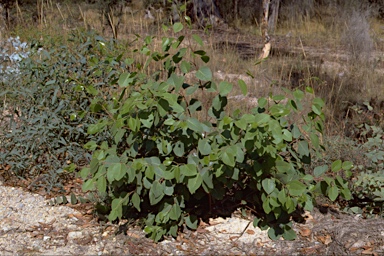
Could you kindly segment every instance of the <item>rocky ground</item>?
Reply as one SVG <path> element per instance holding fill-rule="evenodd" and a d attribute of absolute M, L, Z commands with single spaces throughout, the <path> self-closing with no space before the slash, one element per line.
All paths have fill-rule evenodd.
<path fill-rule="evenodd" d="M 202 223 L 196 231 L 185 230 L 177 239 L 169 238 L 157 244 L 146 238 L 142 230 L 138 227 L 129 223 L 115 224 L 105 224 L 99 223 L 92 216 L 91 205 L 72 205 L 50 206 L 47 199 L 41 195 L 32 193 L 20 188 L 0 185 L 0 255 L 122 255 L 139 254 L 162 255 L 166 254 L 181 255 L 189 254 L 198 255 L 216 255 L 220 254 L 231 255 L 360 255 L 384 255 L 384 218 L 364 219 L 358 215 L 353 216 L 341 213 L 336 209 L 328 208 L 323 214 L 317 209 L 310 213 L 305 214 L 305 223 L 295 223 L 294 228 L 298 234 L 298 239 L 294 241 L 271 241 L 268 237 L 266 232 L 253 227 L 251 219 L 234 216 L 230 218 L 223 218 L 211 219 L 209 223 Z"/>

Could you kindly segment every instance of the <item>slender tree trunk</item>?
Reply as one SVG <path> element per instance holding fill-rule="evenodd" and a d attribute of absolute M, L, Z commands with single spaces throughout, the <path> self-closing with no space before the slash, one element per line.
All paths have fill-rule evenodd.
<path fill-rule="evenodd" d="M 221 19 L 218 9 L 214 1 L 212 0 L 194 0 L 192 1 L 193 5 L 193 12 L 195 17 L 194 17 L 198 24 L 203 27 L 210 23 L 214 23 L 215 18 Z M 211 24 L 209 25 L 213 25 L 215 24 Z"/>
<path fill-rule="evenodd" d="M 270 52 L 271 48 L 270 38 L 268 34 L 268 24 L 269 12 L 270 0 L 263 0 L 263 18 L 261 26 L 262 33 L 264 44 L 264 46 L 262 52 L 259 57 L 259 59 L 264 59 L 268 57 Z"/>
<path fill-rule="evenodd" d="M 269 30 L 273 35 L 274 33 L 276 28 L 278 17 L 279 8 L 280 4 L 280 0 L 272 0 L 270 4 L 271 13 L 270 17 L 268 21 L 268 26 Z"/>
<path fill-rule="evenodd" d="M 238 0 L 234 0 L 234 19 L 236 23 L 238 19 Z"/>

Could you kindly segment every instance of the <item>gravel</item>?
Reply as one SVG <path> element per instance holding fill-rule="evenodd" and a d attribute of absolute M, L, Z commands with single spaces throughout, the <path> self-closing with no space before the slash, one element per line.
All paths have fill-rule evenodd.
<path fill-rule="evenodd" d="M 25 191 L 20 188 L 9 187 L 0 185 L 0 255 L 133 255 L 222 255 L 314 255 L 359 255 L 363 254 L 376 255 L 384 255 L 384 222 L 383 218 L 362 219 L 357 216 L 346 215 L 339 213 L 323 214 L 316 210 L 308 214 L 306 224 L 294 223 L 293 227 L 299 235 L 296 241 L 272 241 L 267 237 L 267 232 L 253 227 L 252 221 L 238 217 L 210 219 L 209 224 L 203 224 L 195 231 L 184 230 L 177 238 L 167 238 L 157 244 L 145 237 L 144 231 L 137 227 L 127 226 L 121 234 L 116 233 L 126 224 L 99 224 L 95 220 L 82 215 L 79 211 L 67 206 L 50 206 L 42 196 Z"/>

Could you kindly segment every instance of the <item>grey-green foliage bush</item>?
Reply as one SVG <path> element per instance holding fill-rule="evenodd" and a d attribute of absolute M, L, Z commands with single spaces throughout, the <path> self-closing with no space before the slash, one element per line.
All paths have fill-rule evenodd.
<path fill-rule="evenodd" d="M 368 214 L 383 214 L 384 192 L 384 146 L 383 131 L 380 127 L 364 125 L 366 134 L 370 134 L 370 136 L 365 143 L 361 146 L 361 150 L 366 153 L 364 154 L 368 161 L 367 165 L 358 165 L 356 169 L 360 171 L 354 178 L 352 192 L 355 200 L 350 203 L 352 207 L 348 209 L 354 212 L 362 212 L 363 209 Z"/>
<path fill-rule="evenodd" d="M 0 165 L 10 165 L 12 171 L 18 176 L 32 178 L 41 174 L 45 176 L 43 184 L 49 191 L 53 186 L 60 186 L 60 176 L 63 172 L 76 170 L 76 166 L 89 163 L 89 155 L 83 146 L 91 137 L 86 132 L 88 124 L 95 123 L 99 117 L 89 113 L 94 107 L 94 98 L 98 90 L 104 90 L 110 87 L 110 81 L 117 80 L 125 65 L 120 59 L 124 49 L 118 49 L 113 41 L 109 42 L 91 33 L 87 34 L 74 32 L 66 43 L 67 47 L 60 42 L 47 39 L 43 44 L 38 41 L 32 42 L 30 56 L 19 63 L 19 72 L 2 84 L 3 90 L 1 94 L 2 102 L 7 103 L 2 106 L 2 110 L 13 111 L 12 115 L 8 116 L 12 121 L 3 122 L 2 146 L 0 153 Z M 97 139 L 104 139 L 108 137 L 108 133 L 99 134 Z"/>
<path fill-rule="evenodd" d="M 95 98 L 103 107 L 94 112 L 101 116 L 98 122 L 88 127 L 88 133 L 97 136 L 106 131 L 111 133 L 113 140 L 99 142 L 91 140 L 84 147 L 93 151 L 91 164 L 80 172 L 84 179 L 83 190 L 95 190 L 106 199 L 104 208 L 109 214 L 109 221 L 141 215 L 146 219 L 145 232 L 157 242 L 165 235 L 177 236 L 177 232 L 184 227 L 196 229 L 200 219 L 214 212 L 217 207 L 248 207 L 254 210 L 256 216 L 253 224 L 265 229 L 269 227 L 269 237 L 276 239 L 282 236 L 286 239 L 294 239 L 295 234 L 291 226 L 290 216 L 297 208 L 312 209 L 314 193 L 323 193 L 334 200 L 340 195 L 348 199 L 351 195 L 346 182 L 338 175 L 322 178 L 328 166 L 316 167 L 313 175 L 305 173 L 305 165 L 311 162 L 310 148 L 321 149 L 319 135 L 323 129 L 323 100 L 314 97 L 311 107 L 303 117 L 301 125 L 288 122 L 291 115 L 303 110 L 302 102 L 313 91 L 307 87 L 308 93 L 298 90 L 291 92 L 287 91 L 288 97 L 277 95 L 258 99 L 258 106 L 245 115 L 238 110 L 231 114 L 226 112 L 227 98 L 235 85 L 246 95 L 248 86 L 240 79 L 237 85 L 226 82 L 215 83 L 210 68 L 205 64 L 210 60 L 205 51 L 196 48 L 203 45 L 201 38 L 196 35 L 192 36 L 195 46 L 187 47 L 183 43 L 185 39 L 181 34 L 178 38 L 166 37 L 162 38 L 160 51 L 153 50 L 154 37 L 146 37 L 141 48 L 133 51 L 138 55 L 144 55 L 147 61 L 143 64 L 129 58 L 124 61 L 130 64 L 129 71 L 122 74 L 117 82 L 110 85 L 118 85 L 113 98 L 105 101 L 101 92 Z M 334 172 L 351 169 L 351 163 L 338 161 L 331 165 Z M 213 97 L 212 103 L 206 107 L 199 99 L 200 95 Z M 147 76 L 147 69 L 153 62 L 159 68 Z M 182 29 L 181 23 L 175 23 L 173 27 L 175 34 Z M 208 111 L 209 118 L 205 120 L 201 118 L 203 111 Z M 322 182 L 314 182 L 314 176 Z"/>

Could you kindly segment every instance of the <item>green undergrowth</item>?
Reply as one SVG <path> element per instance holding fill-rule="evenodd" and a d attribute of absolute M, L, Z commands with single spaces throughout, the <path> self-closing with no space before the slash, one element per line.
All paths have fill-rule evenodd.
<path fill-rule="evenodd" d="M 303 115 L 300 125 L 289 122 L 290 116 L 303 111 L 302 101 L 314 92 L 308 87 L 305 92 L 285 90 L 285 95 L 272 95 L 258 100 L 258 105 L 248 113 L 241 113 L 238 109 L 231 113 L 226 112 L 227 98 L 234 86 L 238 86 L 245 96 L 248 86 L 240 79 L 236 85 L 226 82 L 215 83 L 208 65 L 210 57 L 202 50 L 183 46 L 184 37 L 180 32 L 183 26 L 177 22 L 173 27 L 174 33 L 181 35 L 175 38 L 162 37 L 162 51 L 153 50 L 154 37 L 145 37 L 142 48 L 133 50 L 138 54 L 146 56 L 144 65 L 131 58 L 124 59 L 128 69 L 116 80 L 110 82 L 112 97 L 105 99 L 103 91 L 97 90 L 91 106 L 92 112 L 99 117 L 98 122 L 88 127 L 88 134 L 95 136 L 108 132 L 112 138 L 101 142 L 90 140 L 84 147 L 93 152 L 90 166 L 82 169 L 81 175 L 85 180 L 83 190 L 96 190 L 104 201 L 101 205 L 111 221 L 134 216 L 140 216 L 146 218 L 144 231 L 157 242 L 166 235 L 176 236 L 182 228 L 196 229 L 201 220 L 217 214 L 218 208 L 230 205 L 232 212 L 236 208 L 250 208 L 255 215 L 254 225 L 266 229 L 273 240 L 282 236 L 288 240 L 296 238 L 289 218 L 298 209 L 312 210 L 315 195 L 324 194 L 334 201 L 339 195 L 348 200 L 351 196 L 347 181 L 340 176 L 341 172 L 348 174 L 352 166 L 351 162 L 336 161 L 330 166 L 325 165 L 316 167 L 313 174 L 306 174 L 305 167 L 311 163 L 311 150 L 322 151 L 319 136 L 323 131 L 324 114 L 322 113 L 323 101 L 313 97 L 311 108 Z M 212 95 L 213 99 L 210 105 L 203 105 L 198 99 L 198 95 Z M 147 69 L 152 62 L 161 63 L 160 68 L 148 76 Z M 204 46 L 201 37 L 194 35 L 193 39 L 197 45 Z M 199 112 L 208 112 L 208 119 L 201 119 Z M 329 169 L 335 174 L 329 178 L 323 174 Z M 186 80 L 191 74 L 194 78 L 191 82 Z M 207 64 L 198 65 L 200 61 Z"/>
<path fill-rule="evenodd" d="M 98 90 L 107 92 L 110 86 L 110 81 L 117 80 L 125 65 L 120 59 L 124 51 L 123 47 L 118 48 L 113 41 L 108 41 L 92 33 L 88 34 L 77 31 L 73 31 L 65 45 L 60 40 L 46 38 L 43 42 L 39 40 L 32 40 L 30 47 L 30 55 L 18 64 L 18 73 L 14 73 L 2 82 L 2 111 L 10 114 L 1 117 L 4 132 L 2 140 L 2 150 L 0 150 L 0 165 L 5 166 L 11 166 L 12 173 L 21 178 L 28 178 L 43 177 L 38 184 L 33 182 L 32 186 L 42 186 L 49 191 L 54 187 L 62 188 L 61 180 L 75 171 L 81 166 L 89 163 L 89 153 L 82 146 L 93 137 L 96 141 L 103 140 L 109 136 L 107 132 L 95 138 L 86 133 L 88 125 L 98 121 L 99 116 L 90 113 L 95 94 Z M 103 96 L 108 97 L 107 93 Z"/>

